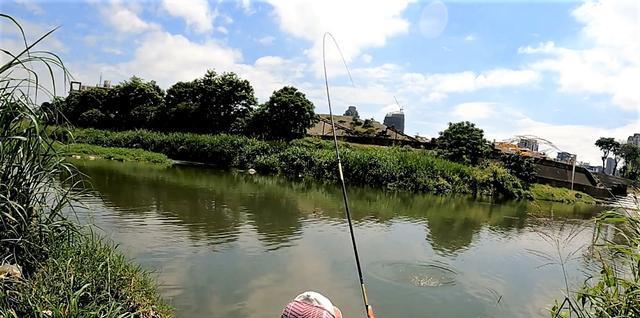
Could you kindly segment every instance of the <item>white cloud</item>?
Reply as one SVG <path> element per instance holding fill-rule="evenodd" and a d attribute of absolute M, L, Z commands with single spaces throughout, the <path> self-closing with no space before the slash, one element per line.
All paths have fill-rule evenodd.
<path fill-rule="evenodd" d="M 640 35 L 640 2 L 630 0 L 622 1 L 591 1 L 584 3 L 572 12 L 573 16 L 583 25 L 582 34 L 585 48 L 576 49 L 559 47 L 553 42 L 545 42 L 533 47 L 529 46 L 518 49 L 520 53 L 545 56 L 540 60 L 532 63 L 531 67 L 537 70 L 549 72 L 557 75 L 557 80 L 560 90 L 568 93 L 597 94 L 603 94 L 610 95 L 612 103 L 626 110 L 640 110 L 640 91 L 636 88 L 640 80 Z"/>
<path fill-rule="evenodd" d="M 465 36 L 464 40 L 468 42 L 475 41 L 476 37 L 474 35 L 470 34 L 466 36 Z"/>
<path fill-rule="evenodd" d="M 371 55 L 367 54 L 362 54 L 361 58 L 364 63 L 368 64 L 372 62 L 373 58 Z"/>
<path fill-rule="evenodd" d="M 125 53 L 121 50 L 116 48 L 108 47 L 104 47 L 102 50 L 107 53 L 115 55 L 122 55 Z"/>
<path fill-rule="evenodd" d="M 461 120 L 466 120 L 471 121 L 479 119 L 483 119 L 488 117 L 494 114 L 494 103 L 478 102 L 469 102 L 456 105 L 453 109 L 453 115 Z"/>
<path fill-rule="evenodd" d="M 401 16 L 408 4 L 409 0 L 377 1 L 360 0 L 356 1 L 328 0 L 324 1 L 304 1 L 268 0 L 273 7 L 281 30 L 302 39 L 310 41 L 314 45 L 305 52 L 312 62 L 317 76 L 322 74 L 322 37 L 325 32 L 331 32 L 338 40 L 347 61 L 359 55 L 364 48 L 384 46 L 388 38 L 408 32 L 409 22 Z M 332 65 L 341 65 L 339 56 L 331 44 L 327 51 L 328 62 Z M 331 67 L 334 71 L 332 75 L 340 74 L 341 68 Z"/>
<path fill-rule="evenodd" d="M 38 5 L 35 1 L 31 0 L 15 0 L 15 2 L 23 6 L 28 10 L 37 15 L 42 15 L 46 12 L 42 9 L 42 7 Z"/>
<path fill-rule="evenodd" d="M 134 34 L 154 30 L 158 30 L 161 28 L 156 24 L 147 22 L 141 19 L 138 15 L 136 8 L 126 5 L 119 1 L 113 1 L 105 6 L 101 6 L 100 10 L 103 17 L 120 33 L 126 34 L 129 33 Z"/>
<path fill-rule="evenodd" d="M 432 93 L 432 99 L 441 99 L 449 93 L 474 92 L 480 89 L 510 87 L 529 85 L 534 84 L 540 80 L 539 74 L 532 70 L 493 69 L 482 73 L 477 73 L 469 71 L 454 73 L 440 73 L 432 74 L 406 73 L 400 77 L 405 85 L 405 89 L 409 91 Z"/>
<path fill-rule="evenodd" d="M 240 77 L 248 79 L 252 84 L 256 92 L 256 96 L 262 101 L 269 97 L 273 91 L 287 85 L 295 85 L 301 78 L 307 65 L 298 61 L 293 61 L 273 56 L 264 56 L 259 58 L 252 64 L 243 64 L 241 52 L 216 41 L 194 42 L 183 36 L 164 32 L 152 32 L 142 37 L 130 61 L 114 64 L 90 64 L 72 65 L 71 70 L 82 70 L 75 74 L 82 82 L 94 82 L 96 74 L 103 74 L 103 78 L 111 80 L 115 83 L 135 75 L 148 80 L 154 80 L 162 87 L 166 89 L 178 81 L 189 81 L 203 76 L 207 69 L 213 69 L 219 72 L 235 71 Z"/>
<path fill-rule="evenodd" d="M 213 22 L 217 12 L 211 10 L 207 1 L 205 0 L 162 0 L 162 8 L 170 14 L 170 15 L 184 19 L 188 26 L 193 28 L 198 32 L 203 33 L 213 31 Z"/>
<path fill-rule="evenodd" d="M 612 137 L 618 140 L 624 140 L 638 130 L 640 126 L 640 119 L 631 120 L 617 127 L 610 128 L 576 124 L 555 124 L 532 119 L 516 108 L 504 104 L 488 102 L 469 102 L 455 106 L 452 113 L 440 113 L 438 123 L 440 130 L 444 129 L 447 121 L 470 120 L 485 131 L 486 138 L 490 140 L 507 140 L 519 135 L 534 135 L 550 141 L 560 150 L 578 154 L 578 161 L 586 161 L 597 165 L 601 164 L 600 151 L 594 144 L 599 137 Z M 554 157 L 558 151 L 549 146 L 541 145 L 540 150 Z M 438 131 L 430 131 L 434 136 Z"/>
<path fill-rule="evenodd" d="M 257 40 L 260 44 L 265 45 L 270 45 L 274 43 L 275 37 L 273 36 L 267 35 L 269 36 L 265 36 Z"/>

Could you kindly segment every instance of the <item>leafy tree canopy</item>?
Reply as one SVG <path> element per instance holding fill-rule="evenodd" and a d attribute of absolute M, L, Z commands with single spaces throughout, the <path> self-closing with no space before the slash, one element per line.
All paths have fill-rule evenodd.
<path fill-rule="evenodd" d="M 254 133 L 270 139 L 283 139 L 288 140 L 305 137 L 307 128 L 311 127 L 318 120 L 314 110 L 314 105 L 308 100 L 304 94 L 294 87 L 286 86 L 279 90 L 274 92 L 267 102 L 259 107 L 252 116 L 250 123 L 250 128 Z"/>
<path fill-rule="evenodd" d="M 471 122 L 466 121 L 455 123 L 449 123 L 448 128 L 441 132 L 437 142 L 437 149 L 439 154 L 443 157 L 452 161 L 468 164 L 476 165 L 487 156 L 490 150 L 487 140 L 485 140 L 483 130 L 477 127 Z"/>

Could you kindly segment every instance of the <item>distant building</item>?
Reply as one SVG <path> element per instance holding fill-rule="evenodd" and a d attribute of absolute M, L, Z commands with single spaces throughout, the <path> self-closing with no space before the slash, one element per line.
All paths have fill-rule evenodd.
<path fill-rule="evenodd" d="M 602 173 L 603 171 L 603 167 L 601 166 L 595 166 L 587 165 L 589 166 L 584 166 L 582 167 L 589 171 L 593 173 Z"/>
<path fill-rule="evenodd" d="M 98 84 L 95 86 L 88 85 L 84 85 L 80 82 L 76 81 L 71 81 L 70 84 L 70 92 L 75 91 L 83 91 L 91 88 L 110 89 L 111 89 L 111 81 L 109 80 L 104 80 L 102 84 Z"/>
<path fill-rule="evenodd" d="M 345 111 L 344 116 L 350 116 L 354 118 L 355 119 L 359 119 L 359 115 L 357 110 L 356 107 L 357 106 L 348 106 L 348 109 Z"/>
<path fill-rule="evenodd" d="M 615 171 L 614 170 L 615 160 L 612 158 L 607 158 L 606 160 L 606 164 L 604 169 L 604 173 L 610 175 L 614 175 Z"/>
<path fill-rule="evenodd" d="M 528 149 L 532 151 L 537 152 L 538 150 L 538 141 L 534 139 L 522 138 L 521 138 L 518 143 L 517 146 L 521 148 Z"/>
<path fill-rule="evenodd" d="M 405 117 L 403 112 L 401 111 L 397 111 L 395 112 L 391 112 L 386 115 L 384 119 L 384 125 L 388 127 L 392 127 L 396 130 L 404 134 Z"/>
<path fill-rule="evenodd" d="M 559 161 L 568 163 L 572 163 L 571 162 L 575 155 L 567 152 L 558 152 L 556 160 Z"/>
<path fill-rule="evenodd" d="M 635 145 L 640 147 L 640 133 L 636 133 L 632 136 L 629 136 L 627 140 L 627 143 Z"/>

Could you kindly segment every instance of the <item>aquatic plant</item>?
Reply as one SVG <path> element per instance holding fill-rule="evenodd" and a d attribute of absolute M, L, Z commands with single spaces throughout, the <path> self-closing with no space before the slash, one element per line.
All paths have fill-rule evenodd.
<path fill-rule="evenodd" d="M 596 263 L 599 269 L 598 274 L 589 277 L 578 290 L 571 292 L 567 285 L 567 296 L 561 301 L 557 300 L 551 310 L 552 317 L 567 317 L 590 318 L 613 317 L 640 317 L 640 249 L 640 217 L 638 213 L 640 206 L 636 199 L 637 209 L 630 209 L 620 208 L 601 214 L 596 220 L 596 231 L 593 244 L 590 248 L 589 258 Z"/>

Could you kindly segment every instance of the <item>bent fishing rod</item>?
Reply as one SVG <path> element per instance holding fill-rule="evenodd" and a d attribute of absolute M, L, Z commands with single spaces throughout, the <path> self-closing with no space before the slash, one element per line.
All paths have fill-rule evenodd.
<path fill-rule="evenodd" d="M 341 57 L 352 85 L 353 85 L 353 81 L 352 77 L 341 50 L 336 40 L 331 33 L 326 32 L 323 37 L 323 65 L 326 93 L 332 130 L 339 178 L 341 185 L 345 211 L 349 229 L 357 269 L 366 315 L 369 316 L 370 305 L 369 304 L 361 266 L 353 227 L 344 177 L 342 167 L 333 114 L 332 110 L 330 92 L 328 80 L 326 60 L 326 43 L 327 37 L 330 37 L 337 49 Z"/>

